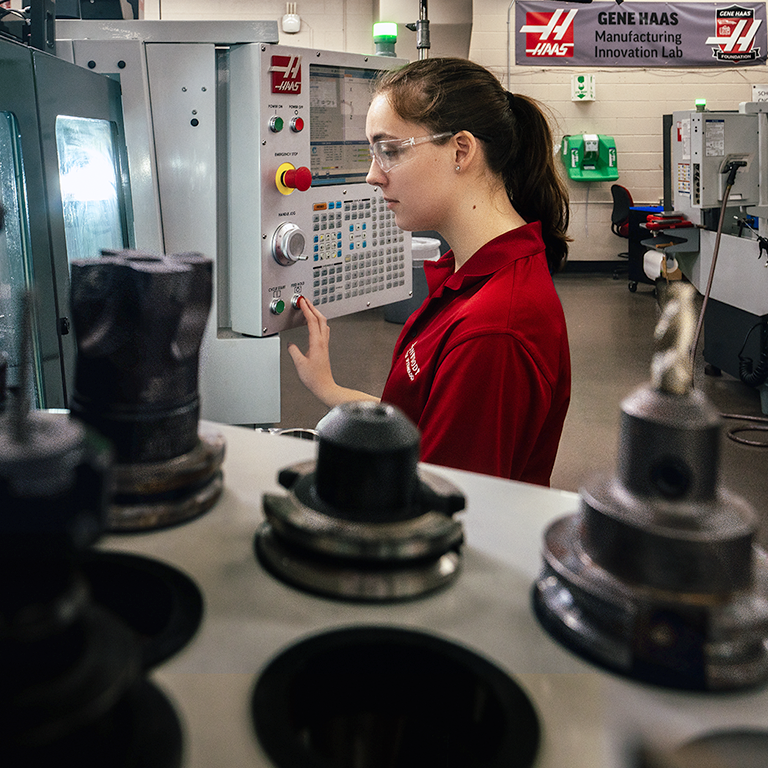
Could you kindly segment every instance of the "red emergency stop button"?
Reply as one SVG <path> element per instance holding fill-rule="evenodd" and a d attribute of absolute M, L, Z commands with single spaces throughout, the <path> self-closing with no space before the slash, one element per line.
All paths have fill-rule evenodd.
<path fill-rule="evenodd" d="M 303 118 L 299 117 L 293 117 L 290 122 L 290 128 L 293 132 L 300 133 L 304 128 L 304 122 Z"/>
<path fill-rule="evenodd" d="M 304 192 L 310 188 L 312 181 L 312 174 L 309 168 L 305 167 L 299 167 L 285 170 L 282 175 L 281 181 L 284 186 L 290 189 L 297 189 Z"/>

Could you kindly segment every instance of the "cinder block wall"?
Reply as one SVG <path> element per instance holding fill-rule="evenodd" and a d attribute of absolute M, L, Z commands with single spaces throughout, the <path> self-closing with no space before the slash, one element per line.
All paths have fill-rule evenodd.
<path fill-rule="evenodd" d="M 732 69 L 632 68 L 601 68 L 577 70 L 596 75 L 596 102 L 571 102 L 571 75 L 578 71 L 569 67 L 546 68 L 507 66 L 508 36 L 514 40 L 514 5 L 508 27 L 510 0 L 468 0 L 473 5 L 473 23 L 469 57 L 491 69 L 514 92 L 528 94 L 550 106 L 557 130 L 556 143 L 566 134 L 597 133 L 614 136 L 617 148 L 621 184 L 629 188 L 637 204 L 657 204 L 662 196 L 662 115 L 693 107 L 695 97 L 706 98 L 709 109 L 737 109 L 740 102 L 751 100 L 752 84 L 768 85 L 768 72 L 765 65 Z M 370 54 L 374 51 L 370 30 L 379 8 L 379 0 L 297 0 L 298 11 L 303 21 L 300 33 L 292 35 L 281 34 L 281 42 L 302 47 L 315 47 Z M 626 244 L 610 232 L 611 195 L 609 183 L 582 184 L 569 181 L 572 201 L 572 260 L 613 260 Z M 287 9 L 284 0 L 145 0 L 145 18 L 216 20 L 227 19 L 280 19 Z M 417 57 L 414 33 L 400 29 L 397 56 L 413 59 Z M 418 16 L 418 1 L 413 0 L 414 22 Z M 509 61 L 514 62 L 514 47 L 509 50 Z"/>

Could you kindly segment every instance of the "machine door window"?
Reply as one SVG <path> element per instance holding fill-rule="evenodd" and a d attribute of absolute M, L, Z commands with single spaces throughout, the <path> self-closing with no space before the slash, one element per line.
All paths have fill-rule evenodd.
<path fill-rule="evenodd" d="M 104 249 L 120 250 L 125 247 L 124 222 L 121 210 L 121 188 L 116 143 L 112 124 L 106 120 L 65 116 L 58 116 L 56 122 L 56 134 L 67 252 L 69 261 L 86 258 L 98 258 Z"/>
<path fill-rule="evenodd" d="M 23 353 L 22 337 L 24 326 L 21 315 L 23 295 L 33 282 L 31 251 L 26 193 L 19 126 L 13 113 L 0 111 L 0 200 L 5 210 L 5 226 L 0 235 L 0 350 L 8 356 L 7 386 L 13 389 L 20 384 L 21 357 Z M 42 406 L 40 395 L 42 388 L 39 378 L 40 374 L 39 347 L 37 342 L 36 321 L 34 316 L 29 342 L 31 351 L 31 386 L 34 390 L 28 394 L 38 407 Z"/>

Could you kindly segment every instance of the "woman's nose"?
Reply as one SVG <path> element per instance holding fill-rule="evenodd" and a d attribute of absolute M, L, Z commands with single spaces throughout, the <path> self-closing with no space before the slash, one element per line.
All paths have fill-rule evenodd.
<path fill-rule="evenodd" d="M 380 186 L 384 183 L 386 183 L 387 177 L 378 164 L 375 159 L 372 159 L 369 171 L 366 177 L 366 182 L 372 185 Z"/>

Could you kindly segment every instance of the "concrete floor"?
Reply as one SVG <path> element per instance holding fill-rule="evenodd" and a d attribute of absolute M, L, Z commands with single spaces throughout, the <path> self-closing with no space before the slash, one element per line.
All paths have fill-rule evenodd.
<path fill-rule="evenodd" d="M 573 370 L 573 395 L 552 478 L 552 487 L 575 492 L 598 472 L 614 472 L 616 456 L 621 399 L 650 379 L 650 362 L 653 351 L 653 331 L 659 316 L 659 306 L 652 285 L 640 285 L 634 294 L 628 290 L 626 280 L 614 280 L 610 274 L 565 273 L 555 278 L 568 324 Z M 331 357 L 337 383 L 379 395 L 389 369 L 392 349 L 402 326 L 385 320 L 383 308 L 331 320 Z M 724 434 L 736 422 L 726 421 L 721 442 L 721 483 L 729 490 L 749 500 L 761 518 L 760 541 L 768 547 L 768 449 L 737 445 Z M 278 427 L 313 427 L 327 410 L 302 387 L 285 348 L 291 340 L 305 348 L 306 330 L 302 328 L 282 333 L 282 420 Z M 695 376 L 696 386 L 706 393 L 721 412 L 762 416 L 758 391 L 725 374 L 720 377 L 705 376 L 703 357 L 699 351 Z"/>

